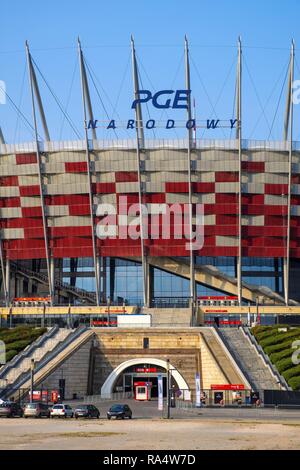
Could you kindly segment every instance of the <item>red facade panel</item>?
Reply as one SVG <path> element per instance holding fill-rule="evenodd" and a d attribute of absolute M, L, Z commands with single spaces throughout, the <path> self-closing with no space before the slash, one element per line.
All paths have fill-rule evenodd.
<path fill-rule="evenodd" d="M 16 157 L 16 164 L 19 165 L 26 164 L 30 164 L 37 163 L 37 157 L 36 153 L 26 153 L 22 154 L 17 154 Z"/>
<path fill-rule="evenodd" d="M 66 162 L 65 165 L 65 169 L 66 173 L 87 173 L 87 162 Z"/>

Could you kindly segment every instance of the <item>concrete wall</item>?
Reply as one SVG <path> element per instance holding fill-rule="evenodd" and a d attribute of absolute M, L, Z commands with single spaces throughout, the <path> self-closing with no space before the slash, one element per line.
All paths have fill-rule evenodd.
<path fill-rule="evenodd" d="M 90 357 L 90 353 L 93 342 L 93 340 L 91 340 L 86 343 L 72 355 L 43 382 L 39 387 L 43 386 L 43 388 L 53 390 L 59 390 L 59 379 L 65 379 L 65 398 L 72 398 L 74 393 L 81 397 L 88 394 L 88 380 Z"/>
<path fill-rule="evenodd" d="M 221 368 L 201 336 L 201 328 L 190 329 L 175 329 L 171 330 L 159 329 L 111 329 L 95 329 L 95 337 L 85 344 L 72 355 L 54 372 L 43 382 L 43 387 L 49 389 L 59 389 L 59 379 L 65 378 L 66 382 L 65 397 L 71 399 L 74 393 L 80 396 L 95 394 L 100 394 L 101 388 L 111 372 L 122 363 L 131 359 L 138 359 L 142 357 L 152 358 L 165 360 L 169 359 L 171 363 L 183 377 L 188 384 L 193 395 L 195 388 L 195 373 L 199 371 L 201 378 L 201 387 L 209 389 L 211 384 L 225 384 L 229 382 L 224 375 Z M 149 348 L 144 349 L 144 338 L 149 338 Z"/>

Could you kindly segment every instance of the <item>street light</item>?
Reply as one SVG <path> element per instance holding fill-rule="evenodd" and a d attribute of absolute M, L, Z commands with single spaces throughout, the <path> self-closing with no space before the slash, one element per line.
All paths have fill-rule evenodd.
<path fill-rule="evenodd" d="M 31 369 L 30 367 L 31 373 L 31 388 L 30 399 L 30 403 L 33 403 L 33 397 L 34 381 L 34 375 L 35 361 L 33 357 L 31 360 Z"/>
<path fill-rule="evenodd" d="M 170 361 L 171 360 L 167 359 L 167 394 L 167 419 L 170 419 Z"/>
<path fill-rule="evenodd" d="M 109 328 L 110 324 L 110 312 L 111 298 L 109 297 L 107 298 L 108 308 L 108 313 L 107 317 L 108 323 L 107 325 Z"/>

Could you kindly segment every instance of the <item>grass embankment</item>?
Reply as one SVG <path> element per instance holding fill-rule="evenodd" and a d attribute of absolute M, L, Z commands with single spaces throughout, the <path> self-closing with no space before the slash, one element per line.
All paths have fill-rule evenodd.
<path fill-rule="evenodd" d="M 10 361 L 14 356 L 23 350 L 40 336 L 48 330 L 45 328 L 35 328 L 28 326 L 21 326 L 12 329 L 4 328 L 0 328 L 0 339 L 5 343 L 6 349 L 6 362 Z"/>
<path fill-rule="evenodd" d="M 300 327 L 291 327 L 283 325 L 277 325 L 275 326 L 257 326 L 252 328 L 252 332 L 261 346 L 272 362 L 293 390 L 300 390 L 300 363 L 296 365 L 293 361 L 293 353 L 294 355 L 294 359 L 300 360 Z M 281 331 L 283 327 L 287 331 Z M 298 344 L 294 343 L 298 340 Z M 292 345 L 296 346 L 294 349 Z M 297 355 L 297 349 L 299 352 Z"/>

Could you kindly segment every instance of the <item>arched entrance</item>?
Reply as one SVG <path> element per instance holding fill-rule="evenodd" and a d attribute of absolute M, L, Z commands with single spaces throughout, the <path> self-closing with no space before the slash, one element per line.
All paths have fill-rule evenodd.
<path fill-rule="evenodd" d="M 167 362 L 164 360 L 153 358 L 146 357 L 137 358 L 128 360 L 122 363 L 114 369 L 108 377 L 105 382 L 101 388 L 101 396 L 106 398 L 110 398 L 113 393 L 115 384 L 122 373 L 127 369 L 133 366 L 136 366 L 144 364 L 148 364 L 160 367 L 166 370 L 167 368 Z M 169 364 L 169 369 L 173 379 L 177 384 L 179 390 L 189 390 L 189 386 L 183 377 L 175 367 L 171 364 Z"/>

